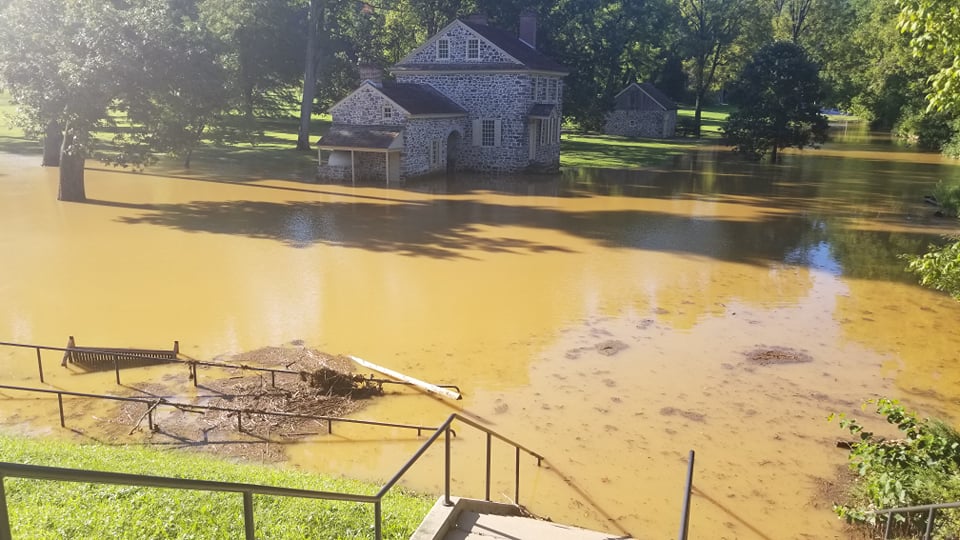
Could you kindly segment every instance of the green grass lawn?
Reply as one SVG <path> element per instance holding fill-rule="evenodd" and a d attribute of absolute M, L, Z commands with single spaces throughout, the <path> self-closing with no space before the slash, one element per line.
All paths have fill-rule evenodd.
<path fill-rule="evenodd" d="M 720 137 L 722 134 L 722 128 L 727 118 L 734 108 L 728 105 L 714 105 L 716 106 L 705 107 L 701 112 L 701 135 L 704 137 Z M 694 118 L 695 112 L 694 108 L 681 107 L 678 112 L 678 118 Z"/>
<path fill-rule="evenodd" d="M 237 143 L 224 145 L 204 144 L 194 152 L 192 171 L 184 171 L 178 158 L 164 157 L 151 170 L 158 173 L 185 174 L 229 178 L 240 180 L 266 177 L 303 178 L 312 177 L 316 161 L 315 153 L 294 150 L 299 123 L 295 115 L 284 118 L 259 119 L 257 128 L 263 132 L 255 144 Z M 731 109 L 727 106 L 705 108 L 702 115 L 704 139 L 680 138 L 666 140 L 656 139 L 634 139 L 593 134 L 563 134 L 561 141 L 561 166 L 624 169 L 633 169 L 653 165 L 667 158 L 687 152 L 706 140 L 719 138 L 722 126 Z M 40 153 L 39 143 L 24 138 L 22 131 L 10 127 L 3 117 L 14 112 L 7 96 L 0 94 L 0 151 L 20 153 Z M 311 125 L 311 141 L 312 145 L 330 127 L 329 115 L 314 116 Z M 693 117 L 693 109 L 683 108 L 678 112 L 680 117 Z M 105 133 L 98 136 L 103 147 L 108 147 L 109 135 Z"/>
<path fill-rule="evenodd" d="M 78 538 L 152 539 L 169 538 L 243 538 L 242 495 L 230 494 L 5 478 L 6 495 L 14 538 L 47 539 Z M 27 439 L 0 435 L 0 460 L 8 462 L 140 474 L 256 484 L 372 495 L 379 486 L 275 467 L 231 463 L 203 455 L 138 447 L 83 445 L 58 441 Z M 316 538 L 320 539 L 371 538 L 373 534 L 373 509 L 371 504 L 343 503 L 318 500 L 254 496 L 256 531 L 257 538 L 286 539 Z M 383 501 L 383 530 L 385 538 L 408 538 L 431 507 L 433 499 L 404 492 L 396 487 Z"/>
<path fill-rule="evenodd" d="M 680 155 L 696 147 L 698 143 L 693 139 L 633 139 L 621 137 L 601 135 L 586 135 L 564 134 L 561 138 L 561 166 L 620 169 L 632 169 L 652 165 L 674 155 Z"/>
<path fill-rule="evenodd" d="M 633 169 L 653 165 L 669 157 L 682 154 L 691 150 L 706 141 L 715 142 L 721 135 L 721 128 L 732 109 L 726 106 L 705 108 L 702 112 L 702 139 L 698 140 L 691 138 L 657 139 L 629 138 L 596 134 L 564 134 L 561 139 L 561 167 L 586 167 L 624 169 Z M 694 114 L 693 109 L 680 108 L 677 116 L 693 118 Z"/>

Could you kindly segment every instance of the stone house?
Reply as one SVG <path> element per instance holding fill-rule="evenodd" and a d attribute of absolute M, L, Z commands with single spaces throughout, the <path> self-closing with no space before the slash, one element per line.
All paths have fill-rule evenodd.
<path fill-rule="evenodd" d="M 371 72 L 362 73 L 363 84 L 328 110 L 334 119 L 330 129 L 318 142 L 319 158 L 318 177 L 335 180 L 380 179 L 388 183 L 440 171 L 518 172 L 558 170 L 563 79 L 568 70 L 536 50 L 537 21 L 532 11 L 521 14 L 519 37 L 488 25 L 485 18 L 477 16 L 453 21 L 388 70 L 396 82 L 385 82 Z"/>
<path fill-rule="evenodd" d="M 670 138 L 675 135 L 677 120 L 677 104 L 650 83 L 639 83 L 633 82 L 616 95 L 614 109 L 607 116 L 604 132 L 609 135 L 617 135 L 629 137 Z"/>

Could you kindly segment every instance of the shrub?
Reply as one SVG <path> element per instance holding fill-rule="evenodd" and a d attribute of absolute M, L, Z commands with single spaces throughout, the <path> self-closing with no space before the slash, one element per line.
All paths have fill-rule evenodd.
<path fill-rule="evenodd" d="M 939 181 L 934 190 L 934 195 L 943 213 L 950 216 L 957 216 L 960 211 L 960 183 L 947 183 Z"/>
<path fill-rule="evenodd" d="M 956 501 L 960 500 L 960 435 L 956 430 L 940 421 L 927 418 L 920 419 L 915 413 L 907 410 L 897 400 L 879 399 L 866 402 L 875 406 L 875 412 L 897 427 L 903 435 L 903 439 L 887 440 L 877 437 L 862 424 L 841 414 L 830 417 L 839 419 L 840 425 L 857 439 L 851 446 L 849 465 L 859 474 L 845 504 L 834 505 L 834 511 L 841 517 L 855 524 L 882 529 L 883 519 L 878 519 L 874 510 Z M 916 537 L 926 525 L 925 514 L 906 516 L 899 514 L 894 517 L 895 537 L 906 536 Z M 937 515 L 937 532 L 934 538 L 955 538 L 960 532 L 960 514 L 953 511 L 940 511 Z"/>
<path fill-rule="evenodd" d="M 912 109 L 907 109 L 903 114 L 895 127 L 895 131 L 898 137 L 914 141 L 920 149 L 930 151 L 941 151 L 957 134 L 956 123 L 952 117 L 944 113 L 936 112 L 919 111 Z"/>
<path fill-rule="evenodd" d="M 953 242 L 940 247 L 931 245 L 928 253 L 914 257 L 907 256 L 908 262 L 907 270 L 919 276 L 921 285 L 945 292 L 960 302 L 960 237 L 949 237 Z"/>

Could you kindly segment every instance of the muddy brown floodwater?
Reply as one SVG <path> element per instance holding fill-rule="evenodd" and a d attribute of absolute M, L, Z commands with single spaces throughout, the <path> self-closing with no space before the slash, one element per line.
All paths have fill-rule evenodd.
<path fill-rule="evenodd" d="M 86 204 L 57 203 L 56 171 L 37 167 L 38 156 L 0 155 L 0 340 L 61 345 L 73 334 L 80 345 L 166 347 L 177 338 L 184 354 L 201 359 L 294 342 L 335 354 L 352 354 L 429 381 L 460 385 L 466 398 L 453 404 L 401 389 L 371 403 L 356 417 L 433 425 L 458 410 L 548 457 L 545 468 L 522 460 L 520 502 L 555 520 L 645 538 L 671 537 L 678 528 L 687 451 L 697 450 L 691 533 L 700 538 L 842 538 L 843 531 L 822 494 L 846 459 L 833 443 L 844 434 L 825 418 L 833 411 L 859 414 L 862 399 L 895 396 L 926 413 L 958 419 L 960 388 L 960 303 L 914 285 L 897 254 L 919 252 L 957 222 L 934 218 L 921 199 L 938 180 L 960 180 L 957 164 L 861 135 L 801 154 L 789 152 L 778 165 L 749 165 L 724 152 L 704 150 L 647 170 L 573 169 L 556 178 L 463 178 L 414 183 L 406 187 L 320 185 L 268 177 L 226 184 L 164 170 L 136 175 L 89 166 Z M 287 445 L 286 456 L 298 467 L 375 480 L 389 478 L 423 440 L 394 430 L 337 428 L 333 434 Z M 453 444 L 454 492 L 482 497 L 483 437 L 463 426 Z M 55 403 L 6 391 L 3 422 L 34 433 L 59 434 Z M 50 388 L 117 393 L 111 372 L 87 374 L 57 367 L 59 358 L 44 358 Z M 0 348 L 0 383 L 38 385 L 34 352 Z M 437 494 L 442 484 L 439 448 L 411 471 L 405 485 Z M 83 438 L 98 439 L 97 420 L 112 413 L 110 407 L 86 403 L 67 418 Z M 513 451 L 496 446 L 494 499 L 513 498 Z M 184 372 L 157 367 L 123 372 L 129 387 L 167 379 L 187 387 Z"/>

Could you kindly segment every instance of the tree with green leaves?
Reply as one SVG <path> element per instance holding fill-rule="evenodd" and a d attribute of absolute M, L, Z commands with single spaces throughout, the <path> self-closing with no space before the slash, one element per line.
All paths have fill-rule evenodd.
<path fill-rule="evenodd" d="M 911 37 L 910 44 L 915 55 L 934 63 L 936 70 L 929 78 L 931 90 L 928 95 L 929 109 L 952 114 L 960 113 L 960 22 L 960 12 L 955 3 L 932 0 L 897 0 L 897 4 L 901 9 L 899 21 L 899 29 Z M 922 256 L 911 258 L 908 269 L 919 276 L 922 285 L 946 292 L 960 301 L 960 238 L 954 238 L 953 242 L 940 247 L 932 246 L 930 251 Z"/>
<path fill-rule="evenodd" d="M 902 31 L 911 37 L 910 44 L 916 56 L 931 59 L 937 66 L 937 71 L 930 76 L 931 91 L 928 95 L 930 108 L 943 111 L 957 111 L 960 107 L 960 88 L 957 83 L 960 79 L 960 10 L 956 3 L 939 0 L 897 0 L 897 4 L 900 8 L 899 26 Z"/>
<path fill-rule="evenodd" d="M 776 42 L 760 49 L 745 67 L 738 80 L 733 83 L 729 99 L 739 109 L 730 115 L 724 130 L 728 141 L 740 153 L 752 159 L 761 159 L 768 151 L 772 160 L 776 161 L 779 149 L 790 147 L 803 148 L 825 142 L 828 126 L 827 119 L 819 112 L 822 93 L 817 67 L 801 48 L 790 42 Z"/>
<path fill-rule="evenodd" d="M 142 61 L 143 44 L 149 40 L 139 29 L 155 15 L 155 10 L 147 9 L 142 3 L 132 6 L 101 0 L 78 2 L 42 0 L 11 0 L 0 16 L 0 80 L 19 110 L 15 121 L 29 133 L 38 133 L 54 124 L 61 133 L 59 200 L 79 201 L 85 199 L 84 162 L 90 151 L 92 130 L 102 127 L 109 117 L 109 109 L 123 96 L 134 96 L 138 92 L 130 87 L 132 81 L 141 80 L 145 68 Z"/>
<path fill-rule="evenodd" d="M 667 5 L 662 0 L 600 0 L 595 3 L 586 3 L 575 0 L 562 0 L 549 7 L 543 25 L 551 31 L 545 33 L 542 44 L 538 46 L 548 55 L 561 61 L 572 72 L 564 81 L 564 114 L 575 119 L 582 128 L 593 130 L 602 128 L 607 113 L 612 108 L 615 95 L 631 82 L 650 79 L 659 72 L 661 50 L 666 48 L 664 27 L 672 23 Z"/>
<path fill-rule="evenodd" d="M 726 60 L 726 55 L 730 47 L 740 35 L 744 21 L 750 19 L 750 10 L 752 3 L 747 0 L 675 0 L 681 25 L 683 47 L 691 65 L 691 80 L 695 102 L 695 135 L 699 138 L 700 132 L 703 102 L 707 92 L 712 88 L 718 70 Z"/>

